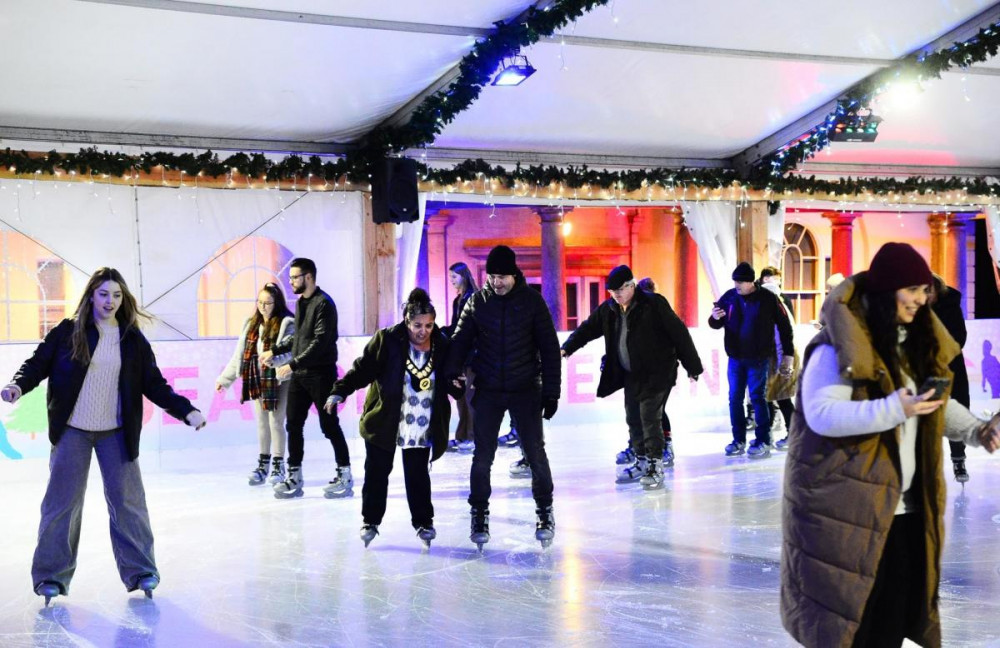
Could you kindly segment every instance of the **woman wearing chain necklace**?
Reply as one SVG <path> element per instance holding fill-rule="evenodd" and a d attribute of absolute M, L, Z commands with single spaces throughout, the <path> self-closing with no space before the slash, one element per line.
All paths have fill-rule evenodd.
<path fill-rule="evenodd" d="M 447 385 L 438 381 L 438 372 L 447 354 L 448 339 L 435 324 L 435 309 L 424 289 L 415 288 L 403 306 L 404 322 L 377 332 L 348 372 L 335 383 L 325 407 L 328 412 L 356 390 L 370 385 L 360 423 L 360 433 L 366 444 L 365 480 L 362 492 L 363 525 L 359 534 L 367 547 L 377 534 L 386 509 L 388 481 L 397 447 L 402 448 L 404 478 L 412 525 L 426 546 L 436 537 L 433 521 L 429 462 L 438 459 L 446 450 L 450 420 L 449 392 L 456 398 L 462 398 L 464 385 L 457 381 Z"/>

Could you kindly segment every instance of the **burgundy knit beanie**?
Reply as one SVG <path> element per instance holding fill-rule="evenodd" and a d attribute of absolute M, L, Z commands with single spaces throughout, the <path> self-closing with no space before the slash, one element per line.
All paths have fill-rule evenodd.
<path fill-rule="evenodd" d="M 868 291 L 873 292 L 893 291 L 906 287 L 933 283 L 932 273 L 926 261 L 910 244 L 892 242 L 884 245 L 879 249 L 872 260 L 868 273 Z"/>

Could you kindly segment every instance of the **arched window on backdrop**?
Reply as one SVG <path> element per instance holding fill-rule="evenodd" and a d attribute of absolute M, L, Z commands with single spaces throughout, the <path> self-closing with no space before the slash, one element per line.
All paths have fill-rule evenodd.
<path fill-rule="evenodd" d="M 0 341 L 36 341 L 41 339 L 64 318 L 71 315 L 72 305 L 67 304 L 65 296 L 73 290 L 70 274 L 63 260 L 30 238 L 17 232 L 0 231 L 0 307 Z"/>
<path fill-rule="evenodd" d="M 784 234 L 783 273 L 783 291 L 792 301 L 799 322 L 806 323 L 818 318 L 823 281 L 820 275 L 822 267 L 815 236 L 804 226 L 798 223 L 786 223 Z"/>
<path fill-rule="evenodd" d="M 288 279 L 289 265 L 293 258 L 291 251 L 271 239 L 260 236 L 253 236 L 226 243 L 213 255 L 213 259 L 201 273 L 198 290 L 198 334 L 203 337 L 234 337 L 240 334 L 247 319 L 253 314 L 260 289 L 267 282 L 277 283 L 285 295 L 289 308 L 294 311 L 295 301 Z"/>

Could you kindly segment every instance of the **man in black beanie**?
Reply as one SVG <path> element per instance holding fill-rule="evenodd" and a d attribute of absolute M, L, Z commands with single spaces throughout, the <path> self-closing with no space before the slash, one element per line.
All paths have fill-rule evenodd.
<path fill-rule="evenodd" d="M 470 478 L 471 540 L 480 547 L 489 540 L 489 498 L 491 494 L 490 473 L 497 447 L 499 430 L 505 413 L 509 412 L 517 424 L 524 456 L 531 470 L 532 492 L 536 506 L 536 538 L 546 547 L 552 542 L 555 524 L 552 507 L 552 477 L 544 445 L 542 419 L 550 419 L 556 412 L 561 389 L 561 362 L 558 339 L 549 309 L 539 293 L 528 286 L 516 263 L 516 255 L 509 247 L 501 245 L 491 249 L 486 262 L 487 280 L 485 287 L 470 298 L 462 312 L 454 332 L 444 374 L 450 380 L 459 376 L 470 353 L 474 351 L 471 367 L 475 375 L 476 394 L 474 416 L 475 447 Z"/>
<path fill-rule="evenodd" d="M 691 380 L 695 381 L 704 370 L 688 329 L 661 295 L 638 290 L 631 269 L 622 265 L 611 270 L 605 283 L 611 297 L 605 301 L 572 333 L 563 346 L 563 354 L 567 357 L 593 340 L 603 336 L 605 343 L 605 358 L 597 391 L 598 397 L 606 397 L 623 387 L 626 414 L 631 446 L 637 455 L 635 463 L 622 469 L 618 476 L 618 482 L 640 481 L 645 489 L 659 488 L 663 483 L 665 465 L 663 457 L 664 440 L 661 422 L 665 404 L 677 378 L 678 358 L 684 366 Z"/>
<path fill-rule="evenodd" d="M 754 283 L 755 271 L 749 263 L 741 262 L 732 273 L 734 288 L 729 290 L 715 303 L 708 324 L 713 329 L 725 328 L 724 345 L 728 357 L 729 408 L 733 440 L 725 449 L 726 456 L 738 456 L 746 452 L 750 458 L 767 458 L 772 450 L 770 413 L 765 397 L 765 392 L 770 358 L 776 353 L 775 338 L 776 327 L 782 350 L 781 373 L 792 372 L 794 353 L 792 331 L 790 320 L 778 297 L 768 290 L 761 289 Z M 743 408 L 743 399 L 748 386 L 756 424 L 756 439 L 746 448 L 746 415 Z"/>

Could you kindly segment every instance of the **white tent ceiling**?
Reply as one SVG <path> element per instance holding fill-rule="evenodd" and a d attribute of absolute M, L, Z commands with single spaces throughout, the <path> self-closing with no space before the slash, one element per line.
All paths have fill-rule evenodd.
<path fill-rule="evenodd" d="M 353 142 L 401 109 L 455 65 L 494 21 L 510 19 L 532 4 L 526 0 L 336 0 L 212 0 L 195 3 L 169 0 L 3 0 L 0 21 L 5 63 L 0 68 L 0 145 L 30 139 L 72 143 L 148 144 L 227 148 L 226 139 L 288 142 L 287 149 L 325 150 Z M 538 72 L 519 87 L 486 89 L 477 102 L 446 128 L 434 146 L 496 156 L 603 161 L 643 157 L 718 166 L 833 100 L 848 87 L 899 58 L 998 6 L 989 0 L 843 0 L 837 3 L 775 0 L 616 0 L 582 17 L 561 34 L 524 50 Z M 923 93 L 879 110 L 885 118 L 876 144 L 835 144 L 811 165 L 896 165 L 989 171 L 1000 167 L 996 134 L 1000 129 L 1000 61 L 925 83 Z"/>

